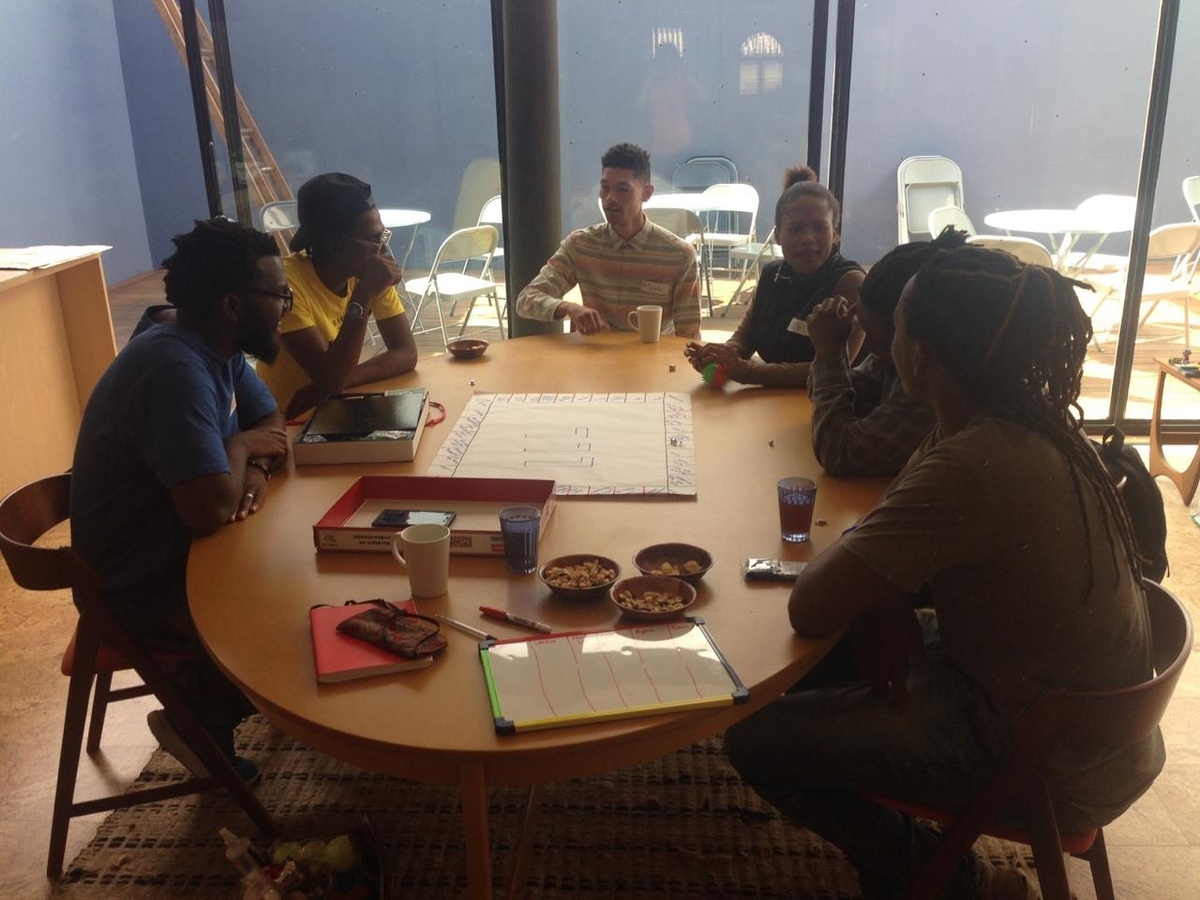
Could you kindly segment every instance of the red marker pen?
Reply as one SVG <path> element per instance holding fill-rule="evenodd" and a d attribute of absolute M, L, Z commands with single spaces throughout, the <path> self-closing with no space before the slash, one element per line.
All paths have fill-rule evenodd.
<path fill-rule="evenodd" d="M 480 612 L 487 617 L 508 622 L 545 633 L 551 633 L 553 629 L 547 624 L 518 616 L 501 609 L 485 606 L 479 606 Z"/>

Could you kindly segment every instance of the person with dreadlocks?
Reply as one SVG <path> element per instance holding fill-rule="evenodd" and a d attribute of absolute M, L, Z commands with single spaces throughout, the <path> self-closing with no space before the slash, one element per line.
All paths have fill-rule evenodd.
<path fill-rule="evenodd" d="M 926 402 L 907 395 L 891 360 L 892 318 L 905 284 L 934 252 L 964 245 L 967 235 L 948 226 L 935 240 L 908 243 L 895 248 L 872 266 L 859 289 L 858 305 L 851 309 L 834 297 L 819 302 L 808 318 L 808 331 L 815 350 L 808 378 L 808 389 L 812 405 L 812 441 L 816 458 L 828 474 L 840 476 L 894 475 L 900 471 L 912 453 L 934 426 L 934 413 Z M 868 356 L 853 369 L 846 347 L 855 324 L 861 327 Z"/>
<path fill-rule="evenodd" d="M 788 693 L 726 732 L 726 752 L 746 783 L 790 818 L 841 848 L 857 868 L 866 897 L 896 896 L 910 883 L 937 842 L 937 833 L 912 818 L 870 802 L 859 792 L 875 792 L 954 810 L 973 797 L 1006 761 L 1014 717 L 1047 689 L 1104 690 L 1139 684 L 1151 675 L 1149 624 L 1130 525 L 1111 479 L 1080 431 L 1078 397 L 1091 326 L 1073 290 L 1078 284 L 1050 269 L 1021 263 L 1008 254 L 967 245 L 934 253 L 905 288 L 895 313 L 892 357 L 907 394 L 930 403 L 938 422 L 873 511 L 809 564 L 794 585 L 787 612 L 795 632 L 814 639 L 840 633 L 858 643 L 859 670 L 836 684 Z M 1165 762 L 1158 730 L 1149 739 L 1128 747 L 1093 746 L 1084 752 L 1051 746 L 1043 771 L 1050 785 L 1060 828 L 1077 831 L 1109 823 L 1146 790 Z M 1026 896 L 1025 880 L 1015 868 L 994 869 L 969 854 L 955 873 L 946 896 Z"/>

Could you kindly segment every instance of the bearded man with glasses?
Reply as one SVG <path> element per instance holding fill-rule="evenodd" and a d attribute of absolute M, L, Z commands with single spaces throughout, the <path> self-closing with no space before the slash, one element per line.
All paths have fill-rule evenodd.
<path fill-rule="evenodd" d="M 171 651 L 180 658 L 164 668 L 216 743 L 247 782 L 258 777 L 254 763 L 234 757 L 233 728 L 254 708 L 206 655 L 187 608 L 186 565 L 191 541 L 254 515 L 266 500 L 271 473 L 287 461 L 287 438 L 280 410 L 245 355 L 269 362 L 279 353 L 279 326 L 292 301 L 275 241 L 267 235 L 225 219 L 197 222 L 192 232 L 174 237 L 176 252 L 164 262 L 166 296 L 176 313 L 176 320 L 152 326 L 125 347 L 95 385 L 81 420 L 71 475 L 70 515 L 73 546 L 99 574 L 104 597 L 117 621 L 147 649 Z M 150 728 L 165 749 L 194 771 L 204 768 L 161 709 L 149 714 Z"/>
<path fill-rule="evenodd" d="M 273 363 L 260 360 L 258 371 L 289 419 L 314 406 L 321 398 L 355 386 L 399 375 L 416 368 L 417 350 L 397 288 L 403 275 L 388 246 L 390 232 L 384 228 L 368 184 L 344 173 L 328 173 L 312 178 L 297 191 L 299 227 L 289 244 L 293 254 L 282 261 L 294 300 L 281 325 L 283 351 Z M 362 360 L 369 322 L 373 315 L 385 346 L 382 352 Z"/>

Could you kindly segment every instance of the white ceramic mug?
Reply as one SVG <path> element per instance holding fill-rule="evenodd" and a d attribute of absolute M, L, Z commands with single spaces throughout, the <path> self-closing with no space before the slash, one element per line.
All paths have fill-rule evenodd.
<path fill-rule="evenodd" d="M 628 314 L 628 320 L 631 326 L 639 330 L 642 342 L 651 343 L 659 341 L 662 322 L 662 307 L 655 305 L 641 305 Z"/>
<path fill-rule="evenodd" d="M 392 555 L 408 572 L 411 593 L 414 598 L 428 598 L 441 596 L 447 593 L 449 560 L 450 528 L 437 524 L 416 524 L 408 527 L 393 535 L 391 542 Z"/>

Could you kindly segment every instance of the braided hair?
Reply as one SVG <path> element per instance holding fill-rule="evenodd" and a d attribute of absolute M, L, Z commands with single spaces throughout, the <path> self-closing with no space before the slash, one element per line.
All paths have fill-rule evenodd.
<path fill-rule="evenodd" d="M 917 273 L 905 306 L 905 325 L 909 336 L 932 349 L 949 374 L 992 414 L 1039 433 L 1052 443 L 1066 459 L 1089 547 L 1092 537 L 1084 503 L 1083 484 L 1089 484 L 1101 499 L 1105 529 L 1111 548 L 1120 545 L 1136 580 L 1141 581 L 1141 568 L 1130 521 L 1114 484 L 1100 458 L 1081 435 L 1082 410 L 1078 403 L 1083 365 L 1093 328 L 1073 289 L 1088 286 L 1045 267 L 1026 264 L 1005 252 L 968 245 L 935 253 Z M 1117 581 L 1121 575 L 1113 556 Z M 1089 573 L 1089 594 L 1094 573 Z"/>
<path fill-rule="evenodd" d="M 930 241 L 916 241 L 900 245 L 882 257 L 870 267 L 859 290 L 859 304 L 890 321 L 905 285 L 931 256 L 940 250 L 960 247 L 966 242 L 967 234 L 947 225 L 935 239 Z"/>
<path fill-rule="evenodd" d="M 174 236 L 175 253 L 163 261 L 166 300 L 185 313 L 205 322 L 217 315 L 223 295 L 244 291 L 253 285 L 258 274 L 257 266 L 260 258 L 280 255 L 277 244 L 270 236 L 222 217 L 209 220 L 196 220 L 192 231 Z"/>

